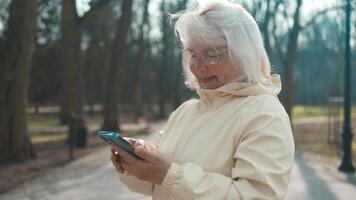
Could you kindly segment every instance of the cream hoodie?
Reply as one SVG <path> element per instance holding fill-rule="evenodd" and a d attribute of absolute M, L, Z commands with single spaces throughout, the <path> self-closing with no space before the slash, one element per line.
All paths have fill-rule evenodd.
<path fill-rule="evenodd" d="M 157 143 L 157 147 L 171 158 L 173 162 L 161 186 L 140 180 L 129 174 L 120 175 L 121 181 L 127 185 L 132 191 L 153 196 L 153 200 L 165 200 L 176 199 L 189 200 L 193 199 L 210 200 L 230 199 L 234 200 L 267 199 L 271 200 L 282 199 L 286 193 L 294 158 L 294 143 L 289 118 L 277 97 L 281 87 L 279 75 L 274 75 L 263 83 L 251 85 L 236 83 L 230 83 L 215 90 L 197 90 L 200 100 L 190 100 L 184 103 L 175 111 L 171 114 L 163 134 Z"/>

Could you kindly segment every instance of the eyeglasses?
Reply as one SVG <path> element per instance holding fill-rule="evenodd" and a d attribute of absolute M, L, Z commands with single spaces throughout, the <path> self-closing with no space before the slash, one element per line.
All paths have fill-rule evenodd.
<path fill-rule="evenodd" d="M 188 48 L 186 48 L 181 51 L 181 53 L 183 62 L 190 65 L 195 65 L 198 61 L 200 56 L 205 65 L 213 65 L 217 63 L 221 58 L 224 52 L 225 52 L 229 49 L 225 48 L 213 48 L 205 49 L 200 51 L 196 51 Z"/>

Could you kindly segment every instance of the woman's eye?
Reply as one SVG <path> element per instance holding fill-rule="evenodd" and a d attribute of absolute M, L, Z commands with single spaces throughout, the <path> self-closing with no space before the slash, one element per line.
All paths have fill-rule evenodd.
<path fill-rule="evenodd" d="M 215 54 L 216 55 L 208 55 L 208 57 L 214 58 L 219 56 Z"/>
<path fill-rule="evenodd" d="M 210 57 L 215 57 L 219 56 L 217 51 L 213 50 L 209 50 L 211 51 L 206 51 L 205 54 L 206 55 Z"/>
<path fill-rule="evenodd" d="M 206 57 L 209 58 L 213 58 L 211 59 L 216 58 L 219 56 L 216 54 L 207 54 Z"/>

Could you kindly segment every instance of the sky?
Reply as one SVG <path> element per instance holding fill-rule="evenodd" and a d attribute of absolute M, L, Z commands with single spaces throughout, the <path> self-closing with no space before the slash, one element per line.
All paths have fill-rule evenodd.
<path fill-rule="evenodd" d="M 304 0 L 303 3 L 303 12 L 305 12 L 304 14 L 308 15 L 313 13 L 313 11 L 316 11 L 326 7 L 331 7 L 337 3 L 343 1 L 341 0 Z M 88 4 L 89 1 L 90 3 L 90 0 L 77 0 L 77 4 L 78 10 L 79 15 L 81 15 L 90 8 Z M 153 0 L 151 1 L 156 3 L 161 2 L 161 0 Z"/>
<path fill-rule="evenodd" d="M 326 7 L 330 7 L 341 1 L 342 0 L 304 0 L 303 5 L 303 16 L 307 17 L 314 13 L 314 11 L 316 11 Z M 89 0 L 77 0 L 77 3 L 78 13 L 80 16 L 88 10 L 90 9 L 90 6 L 87 4 L 91 1 Z M 161 0 L 153 0 L 151 1 L 156 3 L 161 2 Z M 3 28 L 3 24 L 0 23 L 0 30 L 4 29 Z"/>
<path fill-rule="evenodd" d="M 341 1 L 344 1 L 342 0 L 304 0 L 303 3 L 303 11 L 306 15 L 310 15 L 314 13 L 314 11 L 317 11 L 322 9 L 325 8 L 333 7 L 335 5 L 340 4 Z"/>
<path fill-rule="evenodd" d="M 308 19 L 316 12 L 323 9 L 324 8 L 331 7 L 344 0 L 304 0 L 303 3 L 301 19 L 303 22 L 303 19 L 307 20 Z M 78 12 L 79 16 L 83 15 L 83 13 L 84 13 L 90 9 L 90 6 L 87 4 L 92 0 L 77 0 L 77 4 Z M 150 11 L 149 11 L 151 16 L 157 17 L 161 14 L 160 13 L 155 11 L 159 9 L 159 4 L 162 0 L 151 0 L 150 5 Z M 153 31 L 154 36 L 155 35 L 160 34 L 158 29 L 157 31 Z M 252 0 L 246 0 L 247 2 Z"/>

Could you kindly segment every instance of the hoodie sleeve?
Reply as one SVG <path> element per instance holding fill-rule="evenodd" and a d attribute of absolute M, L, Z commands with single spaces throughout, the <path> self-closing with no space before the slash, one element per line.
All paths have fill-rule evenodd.
<path fill-rule="evenodd" d="M 154 184 L 150 182 L 144 181 L 139 179 L 134 176 L 130 175 L 129 173 L 125 172 L 124 174 L 120 174 L 118 175 L 121 182 L 125 184 L 131 191 L 147 195 L 152 196 Z M 191 100 L 184 103 L 175 111 L 171 114 L 167 122 L 166 127 L 168 127 L 175 121 L 176 117 L 180 111 L 187 104 L 191 101 Z M 159 147 L 159 143 L 162 137 L 162 133 L 160 133 L 160 135 L 158 139 L 152 144 L 156 146 L 157 147 Z"/>
<path fill-rule="evenodd" d="M 124 174 L 119 174 L 119 178 L 121 182 L 125 184 L 132 192 L 140 193 L 145 195 L 152 196 L 153 188 L 153 183 L 141 180 L 125 172 Z"/>
<path fill-rule="evenodd" d="M 261 115 L 251 119 L 244 129 L 242 136 L 236 139 L 237 147 L 234 154 L 235 164 L 231 168 L 231 176 L 225 176 L 221 174 L 208 172 L 201 167 L 192 163 L 185 163 L 183 164 L 173 163 L 161 185 L 169 194 L 177 199 L 213 199 L 244 200 L 255 199 L 272 200 L 283 199 L 286 193 L 293 163 L 294 151 L 294 144 L 289 119 L 285 116 Z"/>
<path fill-rule="evenodd" d="M 123 174 L 119 174 L 119 178 L 121 182 L 125 184 L 130 190 L 134 192 L 143 194 L 147 195 L 152 196 L 153 188 L 153 183 L 141 180 L 131 175 L 125 171 L 125 173 Z M 161 137 L 161 133 L 159 137 L 156 141 L 155 141 L 153 145 L 156 146 L 157 146 Z"/>

